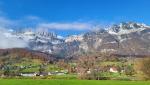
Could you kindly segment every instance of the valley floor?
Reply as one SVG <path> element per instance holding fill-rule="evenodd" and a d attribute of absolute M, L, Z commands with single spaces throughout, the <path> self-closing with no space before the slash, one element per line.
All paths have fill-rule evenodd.
<path fill-rule="evenodd" d="M 25 79 L 18 79 L 20 80 L 14 79 L 0 79 L 0 85 L 150 85 L 150 81 L 121 81 L 117 80 L 119 81 L 109 80 L 103 80 L 97 81 L 99 80 L 95 81 L 97 80 L 41 80 Z"/>

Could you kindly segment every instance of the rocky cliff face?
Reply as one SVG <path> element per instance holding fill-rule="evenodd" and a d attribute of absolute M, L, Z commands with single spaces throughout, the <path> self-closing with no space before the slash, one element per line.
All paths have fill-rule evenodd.
<path fill-rule="evenodd" d="M 81 54 L 87 52 L 95 51 L 102 52 L 112 52 L 116 54 L 125 55 L 150 55 L 150 26 L 143 24 L 131 22 L 124 22 L 122 23 L 113 25 L 106 30 L 107 29 L 100 29 L 95 31 L 91 31 L 84 34 L 78 35 L 73 35 L 68 37 L 64 39 L 59 37 L 54 33 L 48 32 L 36 32 L 30 31 L 16 32 L 12 31 L 2 32 L 0 33 L 4 36 L 9 39 L 9 38 L 13 39 L 17 40 L 21 40 L 27 43 L 28 46 L 24 47 L 25 48 L 29 48 L 27 49 L 39 51 L 51 54 L 56 54 L 59 56 L 64 57 L 68 57 L 78 53 Z"/>
<path fill-rule="evenodd" d="M 76 47 L 78 47 L 78 51 L 82 51 L 86 52 L 91 51 L 108 52 L 111 52 L 122 55 L 149 55 L 150 53 L 150 27 L 144 24 L 135 23 L 131 22 L 125 22 L 123 23 L 119 23 L 121 24 L 111 26 L 108 30 L 103 29 L 95 31 L 93 31 L 86 33 L 82 36 L 84 38 L 81 40 L 75 40 L 72 42 L 76 42 L 81 43 Z M 79 36 L 81 36 L 80 34 Z"/>
<path fill-rule="evenodd" d="M 16 44 L 15 46 L 11 47 L 10 45 L 10 48 L 16 48 L 14 47 L 19 48 L 27 48 L 31 50 L 33 50 L 49 53 L 49 54 L 53 53 L 53 47 L 54 49 L 56 45 L 61 44 L 64 42 L 64 39 L 62 39 L 58 37 L 57 36 L 55 33 L 49 32 L 41 32 L 25 31 L 20 31 L 22 32 L 14 31 L 4 31 L 0 34 L 3 34 L 3 37 L 5 37 L 5 39 L 2 39 L 6 42 L 11 43 L 9 44 L 13 43 L 14 40 L 14 44 Z M 17 44 L 20 44 L 19 42 L 22 41 L 21 43 L 25 43 L 27 45 L 25 46 L 21 46 L 19 47 Z"/>

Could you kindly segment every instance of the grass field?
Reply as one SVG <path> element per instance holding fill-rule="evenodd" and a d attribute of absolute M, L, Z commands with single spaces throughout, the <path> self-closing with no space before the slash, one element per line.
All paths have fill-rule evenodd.
<path fill-rule="evenodd" d="M 150 81 L 120 81 L 104 80 L 100 81 L 92 80 L 40 80 L 24 79 L 19 79 L 21 80 L 13 79 L 0 79 L 0 85 L 150 85 Z"/>

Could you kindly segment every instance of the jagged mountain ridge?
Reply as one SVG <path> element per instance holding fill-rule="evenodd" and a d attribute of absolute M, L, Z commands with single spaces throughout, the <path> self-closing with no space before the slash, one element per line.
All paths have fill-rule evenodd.
<path fill-rule="evenodd" d="M 41 32 L 25 31 L 20 31 L 22 32 L 14 31 L 7 31 L 6 33 L 6 31 L 2 34 L 5 34 L 3 35 L 7 37 L 5 38 L 13 38 L 24 41 L 26 43 L 27 43 L 28 46 L 26 48 L 33 50 L 35 50 L 43 52 L 49 53 L 51 54 L 53 49 L 56 44 L 60 44 L 64 42 L 64 39 L 59 38 L 55 33 L 49 32 Z"/>
<path fill-rule="evenodd" d="M 102 29 L 94 31 L 90 31 L 90 32 L 84 34 L 82 38 L 82 40 L 73 40 L 72 38 L 73 42 L 78 42 L 80 43 L 78 47 L 78 50 L 79 52 L 84 51 L 86 52 L 91 51 L 108 52 L 112 52 L 116 54 L 123 55 L 149 55 L 150 53 L 150 27 L 144 24 L 137 23 L 131 22 L 125 22 L 115 25 L 111 26 L 108 30 Z"/>
<path fill-rule="evenodd" d="M 56 54 L 59 56 L 64 57 L 68 57 L 73 55 L 77 53 L 88 52 L 92 51 L 107 52 L 111 52 L 122 55 L 149 55 L 150 53 L 150 26 L 143 24 L 131 22 L 124 22 L 122 23 L 113 25 L 106 30 L 107 29 L 100 29 L 95 31 L 91 31 L 84 34 L 78 35 L 73 35 L 68 37 L 64 39 L 58 37 L 55 33 L 47 32 L 36 32 L 30 31 L 18 32 L 10 31 L 6 33 L 3 33 L 8 37 L 15 37 L 18 39 L 24 40 L 24 41 L 28 43 L 28 49 L 35 50 L 48 53 L 51 54 Z"/>

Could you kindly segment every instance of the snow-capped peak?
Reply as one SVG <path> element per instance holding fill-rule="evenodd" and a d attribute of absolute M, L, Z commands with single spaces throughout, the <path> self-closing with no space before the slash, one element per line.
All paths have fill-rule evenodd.
<path fill-rule="evenodd" d="M 116 25 L 116 24 L 111 27 L 110 28 L 108 31 L 110 34 L 114 34 L 118 35 L 131 33 L 132 32 L 141 31 L 145 29 L 150 28 L 150 26 L 148 26 L 145 24 L 136 23 L 132 22 L 123 22 L 118 25 Z"/>
<path fill-rule="evenodd" d="M 83 35 L 82 34 L 80 35 L 74 35 L 70 36 L 65 39 L 65 42 L 69 42 L 78 41 L 82 41 L 83 39 Z"/>

